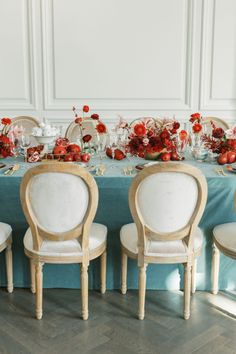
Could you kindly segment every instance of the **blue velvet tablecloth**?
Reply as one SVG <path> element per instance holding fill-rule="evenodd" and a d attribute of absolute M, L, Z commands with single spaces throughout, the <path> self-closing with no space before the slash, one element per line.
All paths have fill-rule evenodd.
<path fill-rule="evenodd" d="M 107 289 L 116 289 L 120 287 L 120 251 L 119 232 L 122 225 L 133 221 L 128 206 L 128 192 L 133 176 L 124 176 L 123 167 L 128 164 L 144 163 L 144 160 L 135 159 L 130 162 L 124 161 L 114 162 L 106 159 L 102 162 L 108 166 L 104 176 L 95 176 L 99 191 L 99 204 L 95 220 L 108 226 L 108 252 L 107 275 Z M 203 252 L 198 261 L 197 278 L 197 290 L 210 290 L 211 284 L 212 229 L 216 224 L 236 221 L 236 215 L 233 205 L 233 198 L 236 187 L 236 174 L 226 172 L 227 177 L 219 176 L 215 171 L 216 165 L 191 161 L 187 162 L 200 168 L 206 177 L 208 184 L 208 202 L 203 216 L 200 225 L 204 233 L 204 241 Z M 22 177 L 27 169 L 33 167 L 33 164 L 27 164 L 18 160 L 22 167 L 12 176 L 4 176 L 0 169 L 0 221 L 8 223 L 13 227 L 14 286 L 19 287 L 30 287 L 29 263 L 23 249 L 23 237 L 27 228 L 27 224 L 21 208 L 19 190 Z M 147 275 L 147 289 L 179 289 L 182 285 L 182 265 L 149 265 Z M 45 265 L 44 267 L 44 287 L 71 288 L 80 288 L 79 264 L 67 265 Z M 236 262 L 231 259 L 221 255 L 220 276 L 220 289 L 236 289 Z M 99 288 L 99 261 L 95 260 L 90 263 L 89 278 L 90 288 Z M 128 268 L 128 288 L 136 289 L 138 279 L 136 262 L 129 259 Z M 0 253 L 0 285 L 4 286 L 6 282 L 5 273 L 5 265 L 4 254 Z M 4 163 L 15 163 L 18 161 L 11 159 L 5 159 Z M 98 164 L 96 160 L 90 164 Z"/>

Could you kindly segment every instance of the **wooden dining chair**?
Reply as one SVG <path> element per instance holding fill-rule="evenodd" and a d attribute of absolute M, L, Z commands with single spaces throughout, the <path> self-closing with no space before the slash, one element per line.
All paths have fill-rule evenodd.
<path fill-rule="evenodd" d="M 215 117 L 204 117 L 202 125 L 205 126 L 205 132 L 208 134 L 212 132 L 212 127 L 211 122 L 213 122 L 216 126 L 218 128 L 222 128 L 224 130 L 228 130 L 229 128 L 229 126 L 227 122 L 222 119 Z"/>
<path fill-rule="evenodd" d="M 97 129 L 96 131 L 97 120 L 94 120 L 90 118 L 84 118 L 82 121 L 82 132 L 83 136 L 87 135 L 88 134 L 92 136 L 91 142 L 93 142 L 96 138 L 97 140 Z M 81 132 L 80 127 L 77 123 L 73 122 L 68 126 L 68 127 L 65 133 L 65 137 L 69 139 L 70 142 L 77 142 L 78 139 L 81 139 Z"/>
<path fill-rule="evenodd" d="M 231 222 L 229 223 L 221 224 L 214 227 L 213 232 L 213 246 L 212 269 L 212 293 L 217 294 L 219 290 L 218 280 L 219 276 L 220 260 L 220 251 L 226 256 L 230 257 L 232 259 L 236 260 L 236 236 L 235 238 L 236 230 L 236 222 Z M 236 210 L 236 192 L 234 198 L 234 205 Z"/>
<path fill-rule="evenodd" d="M 38 145 L 36 138 L 35 138 L 30 134 L 32 134 L 32 129 L 35 127 L 39 127 L 40 122 L 39 121 L 39 120 L 33 117 L 27 116 L 19 116 L 12 119 L 12 121 L 11 126 L 14 126 L 23 127 L 24 131 L 24 134 L 29 135 L 31 135 L 31 141 L 31 145 L 36 146 Z"/>
<path fill-rule="evenodd" d="M 42 279 L 43 275 L 42 270 L 44 263 L 53 263 L 57 264 L 74 263 L 80 263 L 81 267 L 82 316 L 84 320 L 88 320 L 88 267 L 91 260 L 101 256 L 101 292 L 105 294 L 106 288 L 106 244 L 107 230 L 106 226 L 93 222 L 96 213 L 98 202 L 98 190 L 97 185 L 94 179 L 83 167 L 73 164 L 61 163 L 42 164 L 32 168 L 26 172 L 23 178 L 20 189 L 21 201 L 24 213 L 30 227 L 26 232 L 24 239 L 24 246 L 25 254 L 30 258 L 31 268 L 31 280 L 32 284 L 31 289 L 33 293 L 36 292 L 36 318 L 41 319 L 43 314 L 42 307 Z"/>
<path fill-rule="evenodd" d="M 202 232 L 198 226 L 200 220 L 204 210 L 207 198 L 207 185 L 206 180 L 201 171 L 196 168 L 186 164 L 176 163 L 161 163 L 144 168 L 134 179 L 129 191 L 129 204 L 134 223 L 125 225 L 121 228 L 120 235 L 122 255 L 121 290 L 122 294 L 126 294 L 127 288 L 127 258 L 129 257 L 137 260 L 139 271 L 139 320 L 144 319 L 146 283 L 146 268 L 149 263 L 182 263 L 184 266 L 184 319 L 190 318 L 190 303 L 191 281 L 195 281 L 191 275 L 192 268 L 195 268 L 195 259 L 201 252 L 203 237 Z M 195 275 L 195 269 L 193 269 L 193 275 Z"/>
<path fill-rule="evenodd" d="M 10 293 L 14 292 L 13 291 L 13 276 L 12 255 L 12 230 L 11 226 L 5 223 L 0 222 L 0 251 L 1 253 L 4 249 L 5 250 L 6 264 L 7 284 L 7 291 Z"/>

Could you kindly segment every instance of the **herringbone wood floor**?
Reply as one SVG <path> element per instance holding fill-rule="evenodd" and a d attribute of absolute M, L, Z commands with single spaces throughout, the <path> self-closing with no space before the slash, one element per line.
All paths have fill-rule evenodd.
<path fill-rule="evenodd" d="M 192 315 L 189 321 L 182 320 L 182 292 L 148 291 L 146 299 L 146 317 L 144 321 L 136 320 L 137 302 L 137 291 L 128 291 L 127 295 L 123 296 L 117 291 L 110 291 L 103 295 L 95 291 L 90 291 L 89 298 L 90 319 L 84 322 L 80 318 L 80 290 L 56 289 L 44 290 L 44 317 L 40 322 L 33 318 L 34 312 L 34 296 L 26 289 L 15 289 L 14 293 L 9 295 L 1 288 L 0 293 L 0 353 L 12 353 L 57 354 L 61 353 L 68 354 L 78 353 L 103 354 L 119 353 L 124 354 L 139 353 L 146 354 L 150 353 L 161 354 L 206 354 L 210 353 L 221 354 L 236 354 L 236 320 L 234 316 L 227 314 L 219 307 L 217 308 L 211 304 L 211 294 L 198 292 L 192 297 Z M 236 307 L 236 298 L 229 299 Z M 229 295 L 221 294 L 228 300 Z"/>

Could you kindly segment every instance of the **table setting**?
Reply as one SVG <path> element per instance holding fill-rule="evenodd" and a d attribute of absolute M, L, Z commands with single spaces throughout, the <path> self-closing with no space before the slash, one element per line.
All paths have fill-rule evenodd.
<path fill-rule="evenodd" d="M 22 178 L 26 171 L 37 164 L 61 162 L 81 165 L 93 175 L 97 183 L 99 191 L 99 204 L 95 220 L 108 226 L 108 262 L 107 289 L 117 289 L 120 285 L 119 269 L 120 261 L 119 229 L 122 225 L 132 221 L 128 203 L 128 192 L 133 178 L 146 166 L 156 163 L 160 164 L 177 163 L 190 164 L 199 168 L 206 177 L 208 185 L 208 202 L 203 216 L 200 225 L 204 233 L 204 251 L 200 259 L 197 277 L 198 289 L 203 290 L 209 290 L 211 286 L 210 282 L 212 242 L 212 228 L 219 223 L 236 221 L 236 217 L 233 208 L 233 196 L 236 189 L 235 140 L 235 128 L 222 131 L 219 127 L 212 125 L 212 130 L 209 134 L 204 128 L 204 118 L 198 113 L 192 115 L 187 122 L 181 125 L 175 118 L 171 119 L 156 120 L 148 118 L 142 118 L 129 123 L 123 118 L 109 131 L 107 127 L 101 120 L 98 114 L 94 113 L 87 117 L 89 108 L 82 108 L 82 114 L 73 109 L 75 124 L 82 124 L 79 128 L 80 134 L 76 140 L 71 141 L 66 137 L 62 135 L 60 129 L 55 129 L 45 122 L 31 133 L 38 139 L 39 146 L 26 146 L 29 141 L 21 142 L 25 132 L 22 127 L 14 128 L 14 133 L 10 127 L 10 121 L 4 121 L 4 129 L 1 134 L 0 143 L 0 214 L 1 220 L 7 222 L 13 226 L 15 273 L 15 286 L 28 287 L 30 280 L 28 270 L 28 264 L 24 256 L 22 240 L 27 224 L 21 208 L 19 193 L 19 189 Z M 179 276 L 174 276 L 182 272 L 180 267 L 173 265 L 167 265 L 160 267 L 149 267 L 147 289 L 173 289 L 178 288 Z M 76 265 L 66 266 L 60 265 L 60 272 L 52 264 L 44 268 L 50 275 L 45 277 L 45 287 L 67 287 L 74 288 L 79 287 L 79 282 Z M 223 255 L 220 279 L 221 288 L 235 286 L 235 267 Z M 131 262 L 128 283 L 129 288 L 137 289 L 137 271 L 135 262 Z M 99 268 L 96 262 L 91 266 L 90 277 L 91 288 L 99 288 L 98 277 Z M 84 118 L 92 120 L 95 131 L 90 134 L 83 132 L 83 122 Z M 42 134 L 49 135 L 49 140 L 43 143 Z M 5 280 L 5 274 L 0 269 L 0 276 Z M 224 278 L 224 272 L 227 268 L 227 279 Z M 172 276 L 168 276 L 171 268 Z M 66 277 L 60 276 L 66 272 Z M 52 131 L 54 136 L 51 140 Z"/>

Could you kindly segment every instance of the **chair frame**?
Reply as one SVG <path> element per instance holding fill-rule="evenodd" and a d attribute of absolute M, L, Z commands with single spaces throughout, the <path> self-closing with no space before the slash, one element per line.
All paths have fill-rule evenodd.
<path fill-rule="evenodd" d="M 21 119 L 25 119 L 32 122 L 33 123 L 37 124 L 39 127 L 40 122 L 39 120 L 33 117 L 29 116 L 16 116 L 18 117 L 14 117 L 12 120 L 11 126 L 12 125 L 16 125 L 18 121 L 23 120 Z"/>
<path fill-rule="evenodd" d="M 14 292 L 13 291 L 13 270 L 12 251 L 12 232 L 4 242 L 0 244 L 0 252 L 4 251 L 5 249 L 6 270 L 7 280 L 7 291 L 10 293 Z"/>
<path fill-rule="evenodd" d="M 221 124 L 220 125 L 225 127 L 224 129 L 226 130 L 230 128 L 227 122 L 226 122 L 222 119 L 215 117 L 204 117 L 203 122 L 203 124 L 206 124 L 211 122 L 211 121 L 216 124 L 217 127 L 217 124 Z"/>
<path fill-rule="evenodd" d="M 31 278 L 31 291 L 36 294 L 36 319 L 42 319 L 42 268 L 44 263 L 64 264 L 67 263 L 81 263 L 81 280 L 82 302 L 82 316 L 84 320 L 88 319 L 88 270 L 89 262 L 97 257 L 101 256 L 101 292 L 105 294 L 106 288 L 106 242 L 89 253 L 89 232 L 96 213 L 98 202 L 98 190 L 97 185 L 94 179 L 83 167 L 73 164 L 60 163 L 47 163 L 36 166 L 27 171 L 22 180 L 20 191 L 21 204 L 26 218 L 31 230 L 33 241 L 33 248 L 36 253 L 30 251 L 25 248 L 25 254 L 30 258 Z M 55 234 L 40 227 L 35 214 L 33 214 L 28 193 L 28 187 L 32 178 L 40 174 L 47 173 L 55 173 L 66 173 L 80 177 L 84 181 L 88 188 L 89 194 L 89 202 L 87 211 L 82 222 L 73 229 L 69 231 Z M 71 240 L 77 238 L 81 245 L 82 252 L 82 256 L 68 256 L 58 257 L 37 255 L 37 253 L 40 249 L 43 239 L 59 241 Z"/>
<path fill-rule="evenodd" d="M 146 268 L 149 263 L 160 263 L 164 264 L 177 263 L 183 263 L 184 267 L 184 318 L 187 319 L 190 317 L 190 291 L 195 292 L 195 287 L 196 257 L 200 255 L 201 248 L 193 252 L 193 235 L 195 230 L 198 225 L 203 214 L 207 199 L 207 183 L 205 178 L 197 168 L 189 165 L 177 163 L 164 163 L 150 166 L 142 170 L 134 179 L 129 191 L 129 202 L 130 210 L 138 231 L 138 253 L 136 254 L 131 252 L 122 245 L 121 247 L 122 253 L 121 292 L 125 294 L 127 290 L 127 261 L 128 257 L 138 260 L 139 272 L 139 319 L 144 319 L 145 307 L 146 277 Z M 198 188 L 198 198 L 196 206 L 192 216 L 188 224 L 182 229 L 176 232 L 167 233 L 163 234 L 159 234 L 147 227 L 142 221 L 137 204 L 137 192 L 140 185 L 143 180 L 150 175 L 163 172 L 171 172 L 184 173 L 192 177 L 196 180 Z M 186 244 L 188 252 L 186 256 L 177 256 L 170 259 L 170 257 L 158 257 L 145 255 L 146 241 L 151 232 L 156 240 L 183 240 Z"/>

